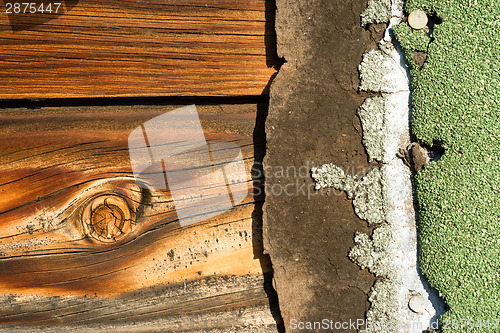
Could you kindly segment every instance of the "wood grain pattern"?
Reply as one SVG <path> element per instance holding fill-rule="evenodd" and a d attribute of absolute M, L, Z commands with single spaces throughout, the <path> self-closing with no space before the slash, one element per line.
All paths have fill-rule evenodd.
<path fill-rule="evenodd" d="M 132 176 L 127 146 L 128 134 L 142 123 L 176 107 L 172 106 L 112 106 L 107 107 L 48 107 L 37 110 L 7 109 L 0 111 L 0 264 L 0 329 L 22 330 L 23 325 L 34 325 L 33 330 L 78 330 L 82 327 L 111 330 L 131 328 L 148 331 L 168 326 L 171 332 L 203 329 L 207 331 L 230 331 L 236 324 L 243 331 L 257 328 L 263 332 L 276 332 L 276 323 L 272 316 L 263 277 L 271 271 L 268 260 L 262 253 L 260 215 L 260 205 L 263 198 L 250 195 L 233 209 L 206 221 L 180 228 L 166 190 L 139 190 Z M 266 109 L 265 105 L 197 106 L 207 141 L 223 140 L 237 143 L 242 148 L 250 189 L 259 184 L 260 175 L 250 177 L 253 165 L 262 159 L 264 144 L 255 134 L 263 130 L 255 121 L 256 113 Z M 82 226 L 86 206 L 101 195 L 119 198 L 129 203 L 134 211 L 134 225 L 128 235 L 115 242 L 102 242 L 89 236 Z"/>
<path fill-rule="evenodd" d="M 262 94 L 275 70 L 272 66 L 277 63 L 275 47 L 274 22 L 274 2 L 270 0 L 226 0 L 201 2 L 192 0 L 155 0 L 151 1 L 121 0 L 102 1 L 92 0 L 68 1 L 62 1 L 63 14 L 6 14 L 4 6 L 0 12 L 0 98 L 7 99 L 35 98 L 162 96 L 229 96 Z M 37 0 L 38 3 L 48 3 L 48 0 Z"/>

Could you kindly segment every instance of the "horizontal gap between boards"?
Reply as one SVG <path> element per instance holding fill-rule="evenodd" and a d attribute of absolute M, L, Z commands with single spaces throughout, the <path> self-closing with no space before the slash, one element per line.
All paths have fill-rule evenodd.
<path fill-rule="evenodd" d="M 28 108 L 33 109 L 45 107 L 92 106 L 108 106 L 131 105 L 187 105 L 194 104 L 201 105 L 224 104 L 247 104 L 266 103 L 270 100 L 268 95 L 244 95 L 242 96 L 174 96 L 134 97 L 107 97 L 85 98 L 60 98 L 38 99 L 6 99 L 0 100 L 0 109 L 13 108 Z"/>

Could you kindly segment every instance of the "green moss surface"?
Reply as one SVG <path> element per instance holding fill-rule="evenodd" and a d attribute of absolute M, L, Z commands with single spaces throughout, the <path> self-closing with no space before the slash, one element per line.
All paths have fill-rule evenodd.
<path fill-rule="evenodd" d="M 412 78 L 412 132 L 420 141 L 430 145 L 440 144 L 446 150 L 440 161 L 428 163 L 416 176 L 417 194 L 419 205 L 419 234 L 420 262 L 422 271 L 429 281 L 440 293 L 451 309 L 439 320 L 447 332 L 500 332 L 500 238 L 500 33 L 500 0 L 408 0 L 404 8 L 409 13 L 416 9 L 423 9 L 428 15 L 440 17 L 442 22 L 429 31 L 412 29 L 404 22 L 393 29 L 397 39 L 405 51 Z M 414 51 L 427 52 L 427 58 L 420 70 L 413 60 Z"/>

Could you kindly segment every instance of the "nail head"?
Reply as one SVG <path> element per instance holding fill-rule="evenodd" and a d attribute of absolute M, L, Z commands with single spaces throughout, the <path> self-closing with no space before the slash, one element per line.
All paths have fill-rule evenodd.
<path fill-rule="evenodd" d="M 427 25 L 428 21 L 428 20 L 427 16 L 425 12 L 419 9 L 416 10 L 412 12 L 411 12 L 408 18 L 408 22 L 411 27 L 418 30 L 423 28 Z"/>

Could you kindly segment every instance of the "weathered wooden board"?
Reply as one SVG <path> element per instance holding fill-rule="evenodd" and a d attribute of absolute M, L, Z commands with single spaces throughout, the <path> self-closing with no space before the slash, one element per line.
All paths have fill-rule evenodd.
<path fill-rule="evenodd" d="M 267 105 L 235 105 L 197 106 L 207 141 L 231 141 L 241 146 L 248 175 L 249 193 L 245 200 L 231 210 L 208 220 L 181 228 L 176 218 L 168 198 L 168 190 L 138 190 L 132 175 L 128 151 L 128 136 L 132 130 L 146 121 L 177 107 L 167 106 L 52 107 L 37 109 L 0 109 L 0 254 L 0 330 L 32 325 L 37 329 L 51 330 L 88 328 L 117 329 L 132 328 L 147 331 L 168 327 L 168 331 L 214 330 L 240 326 L 242 331 L 257 327 L 262 331 L 276 331 L 276 323 L 272 316 L 264 284 L 264 275 L 271 272 L 268 259 L 262 254 L 260 208 L 262 197 L 252 196 L 253 189 L 259 186 L 260 174 L 251 171 L 262 159 L 265 147 L 262 136 L 263 124 L 256 124 L 256 115 L 266 111 Z M 104 195 L 117 201 L 123 215 L 128 209 L 133 211 L 133 225 L 124 238 L 110 242 L 103 242 L 90 236 L 82 225 L 89 218 L 85 209 L 94 209 L 93 202 Z"/>
<path fill-rule="evenodd" d="M 62 2 L 59 14 L 5 14 L 6 6 L 0 8 L 0 99 L 40 98 L 144 96 L 219 96 L 258 95 L 262 94 L 275 70 L 271 67 L 276 63 L 274 24 L 274 1 L 268 0 L 213 0 L 202 2 L 191 0 L 155 0 L 151 1 L 121 0 L 100 1 L 96 0 L 67 0 Z M 48 4 L 48 0 L 37 0 L 32 2 Z"/>

